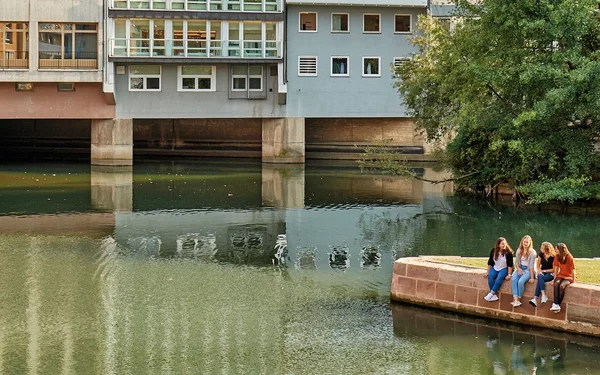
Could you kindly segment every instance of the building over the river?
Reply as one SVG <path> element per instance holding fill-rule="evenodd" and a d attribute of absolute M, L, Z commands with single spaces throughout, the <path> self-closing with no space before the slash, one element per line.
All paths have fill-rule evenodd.
<path fill-rule="evenodd" d="M 28 151 L 34 147 L 43 150 L 66 146 L 61 152 L 91 153 L 92 164 L 111 165 L 131 165 L 133 155 L 167 155 L 261 157 L 266 162 L 304 162 L 305 158 L 355 159 L 361 151 L 360 146 L 387 140 L 416 159 L 422 158 L 428 148 L 417 135 L 394 87 L 393 67 L 408 59 L 415 50 L 408 39 L 415 32 L 417 17 L 428 12 L 428 0 L 383 0 L 366 4 L 357 0 L 340 0 L 334 4 L 322 0 L 84 0 L 77 2 L 58 0 L 50 4 L 41 0 L 5 0 L 0 5 L 0 99 L 4 110 L 0 114 L 0 129 L 5 135 L 4 150 Z"/>

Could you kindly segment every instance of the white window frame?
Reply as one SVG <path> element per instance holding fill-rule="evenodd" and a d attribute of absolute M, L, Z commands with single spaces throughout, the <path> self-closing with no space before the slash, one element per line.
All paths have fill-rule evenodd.
<path fill-rule="evenodd" d="M 264 84 L 263 80 L 264 72 L 264 68 L 261 64 L 260 67 L 261 71 L 260 75 L 255 74 L 253 75 L 250 74 L 250 68 L 251 66 L 248 67 L 247 82 L 247 87 L 248 91 L 258 92 L 262 92 Z M 251 78 L 260 78 L 260 89 L 252 89 L 249 87 Z"/>
<path fill-rule="evenodd" d="M 333 12 L 332 11 L 330 20 L 331 22 L 331 33 L 350 33 L 350 17 L 349 13 L 337 12 Z M 335 15 L 346 15 L 347 17 L 347 24 L 348 30 L 342 31 L 344 30 L 334 30 L 333 27 L 334 23 L 333 20 L 333 16 Z"/>
<path fill-rule="evenodd" d="M 132 75 L 131 70 L 131 66 L 147 65 L 149 64 L 135 64 L 129 66 L 128 77 L 128 85 L 129 91 L 136 92 L 142 91 L 147 92 L 147 91 L 154 92 L 160 92 L 162 89 L 162 66 L 158 64 L 159 68 L 159 72 L 158 75 L 154 74 L 148 74 Z M 131 77 L 139 78 L 143 78 L 143 89 L 133 89 L 131 86 Z M 147 89 L 147 78 L 159 78 L 159 89 Z"/>
<path fill-rule="evenodd" d="M 189 75 L 183 75 L 183 66 L 178 66 L 178 80 L 177 91 L 182 92 L 212 92 L 216 91 L 216 66 L 211 66 L 211 75 L 201 75 L 197 74 Z M 183 78 L 194 78 L 196 83 L 196 89 L 184 89 L 182 82 Z M 209 77 L 211 81 L 211 89 L 198 89 L 198 79 L 204 79 Z"/>
<path fill-rule="evenodd" d="M 232 74 L 231 89 L 232 92 L 244 92 L 248 91 L 248 75 L 247 73 L 243 75 L 238 75 Z M 242 89 L 238 89 L 234 88 L 234 82 L 236 78 L 238 79 L 243 78 L 245 83 L 244 86 L 246 88 Z"/>
<path fill-rule="evenodd" d="M 412 26 L 412 15 L 410 14 L 394 14 L 394 33 L 397 34 L 412 34 L 413 31 Z M 399 16 L 408 16 L 409 18 L 409 31 L 397 31 L 396 28 L 396 17 Z"/>
<path fill-rule="evenodd" d="M 393 57 L 393 63 L 394 73 L 394 77 L 399 78 L 399 76 L 396 72 L 396 69 L 398 65 L 397 62 L 402 61 L 410 61 L 413 59 L 410 57 Z"/>
<path fill-rule="evenodd" d="M 362 77 L 370 78 L 374 78 L 381 77 L 381 57 L 379 56 L 363 56 L 362 59 L 361 69 Z M 366 74 L 364 70 L 365 66 L 364 64 L 365 60 L 366 59 L 378 59 L 378 74 Z"/>
<path fill-rule="evenodd" d="M 314 12 L 310 11 L 311 12 L 299 12 L 299 19 L 298 17 L 299 23 L 299 32 L 306 33 L 316 33 L 318 30 L 318 12 Z M 314 13 L 315 15 L 315 30 L 302 30 L 302 14 L 311 14 L 309 13 Z"/>
<path fill-rule="evenodd" d="M 350 60 L 349 56 L 331 56 L 330 63 L 330 76 L 333 77 L 349 77 L 349 64 Z M 333 59 L 335 58 L 345 58 L 346 60 L 346 73 L 344 74 L 334 74 L 333 71 Z"/>
<path fill-rule="evenodd" d="M 298 56 L 298 76 L 304 76 L 311 77 L 318 76 L 318 56 Z M 301 73 L 300 68 L 300 63 L 301 59 L 313 59 L 314 57 L 315 65 L 315 73 Z"/>
<path fill-rule="evenodd" d="M 382 22 L 382 18 L 380 13 L 363 13 L 363 33 L 370 34 L 381 34 Z M 379 24 L 378 31 L 366 31 L 365 28 L 365 16 L 370 16 L 368 15 L 379 16 Z"/>

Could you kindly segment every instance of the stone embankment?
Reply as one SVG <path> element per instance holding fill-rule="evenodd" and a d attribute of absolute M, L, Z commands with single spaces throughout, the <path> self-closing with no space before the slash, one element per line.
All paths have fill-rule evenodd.
<path fill-rule="evenodd" d="M 441 263 L 429 257 L 413 257 L 398 259 L 394 265 L 391 293 L 392 300 L 474 315 L 589 335 L 600 335 L 600 315 L 597 311 L 600 307 L 600 285 L 577 283 L 569 286 L 562 304 L 562 310 L 558 313 L 554 313 L 549 310 L 553 297 L 553 288 L 547 283 L 548 304 L 539 304 L 537 309 L 528 303 L 535 290 L 535 284 L 527 283 L 521 306 L 512 307 L 511 281 L 505 281 L 500 289 L 498 301 L 488 302 L 483 297 L 490 291 L 484 269 Z"/>

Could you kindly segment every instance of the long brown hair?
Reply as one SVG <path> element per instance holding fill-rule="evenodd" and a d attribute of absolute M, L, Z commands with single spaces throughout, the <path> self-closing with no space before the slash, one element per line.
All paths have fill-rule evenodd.
<path fill-rule="evenodd" d="M 563 243 L 558 243 L 556 246 L 557 253 L 556 257 L 560 263 L 564 264 L 565 263 L 568 256 L 572 256 L 566 245 Z"/>
<path fill-rule="evenodd" d="M 502 250 L 500 249 L 500 245 L 504 240 L 506 243 L 506 247 L 504 251 L 504 254 L 508 252 L 513 253 L 513 251 L 508 244 L 508 243 L 504 237 L 499 237 L 496 241 L 494 248 L 494 260 L 497 260 L 499 255 Z"/>
<path fill-rule="evenodd" d="M 541 245 L 540 252 L 546 256 L 544 250 L 547 250 L 548 256 L 548 258 L 556 256 L 556 251 L 552 244 L 548 242 L 543 242 Z"/>
<path fill-rule="evenodd" d="M 519 245 L 520 255 L 521 257 L 525 257 L 528 258 L 531 253 L 533 249 L 533 242 L 532 238 L 528 235 L 525 235 L 521 240 Z M 524 248 L 524 247 L 523 243 L 525 239 L 529 239 L 529 244 L 527 248 Z"/>

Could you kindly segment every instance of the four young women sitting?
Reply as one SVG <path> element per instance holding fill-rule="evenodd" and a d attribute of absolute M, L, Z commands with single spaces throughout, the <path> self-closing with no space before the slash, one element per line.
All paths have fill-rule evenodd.
<path fill-rule="evenodd" d="M 561 310 L 560 305 L 564 297 L 566 287 L 575 282 L 576 278 L 574 260 L 564 243 L 557 244 L 556 249 L 548 242 L 543 242 L 538 256 L 533 248 L 533 242 L 530 236 L 526 235 L 521 240 L 514 261 L 513 257 L 513 251 L 504 237 L 497 238 L 494 248 L 491 250 L 487 265 L 487 271 L 484 277 L 488 279 L 490 292 L 483 298 L 487 301 L 498 301 L 498 292 L 504 280 L 512 279 L 512 291 L 513 297 L 512 306 L 517 307 L 522 305 L 521 301 L 526 283 L 533 283 L 537 281 L 534 297 L 528 302 L 535 307 L 539 306 L 537 299 L 541 296 L 540 302 L 545 304 L 548 300 L 545 290 L 545 283 L 549 281 L 554 288 L 554 302 L 550 310 L 557 313 Z"/>

